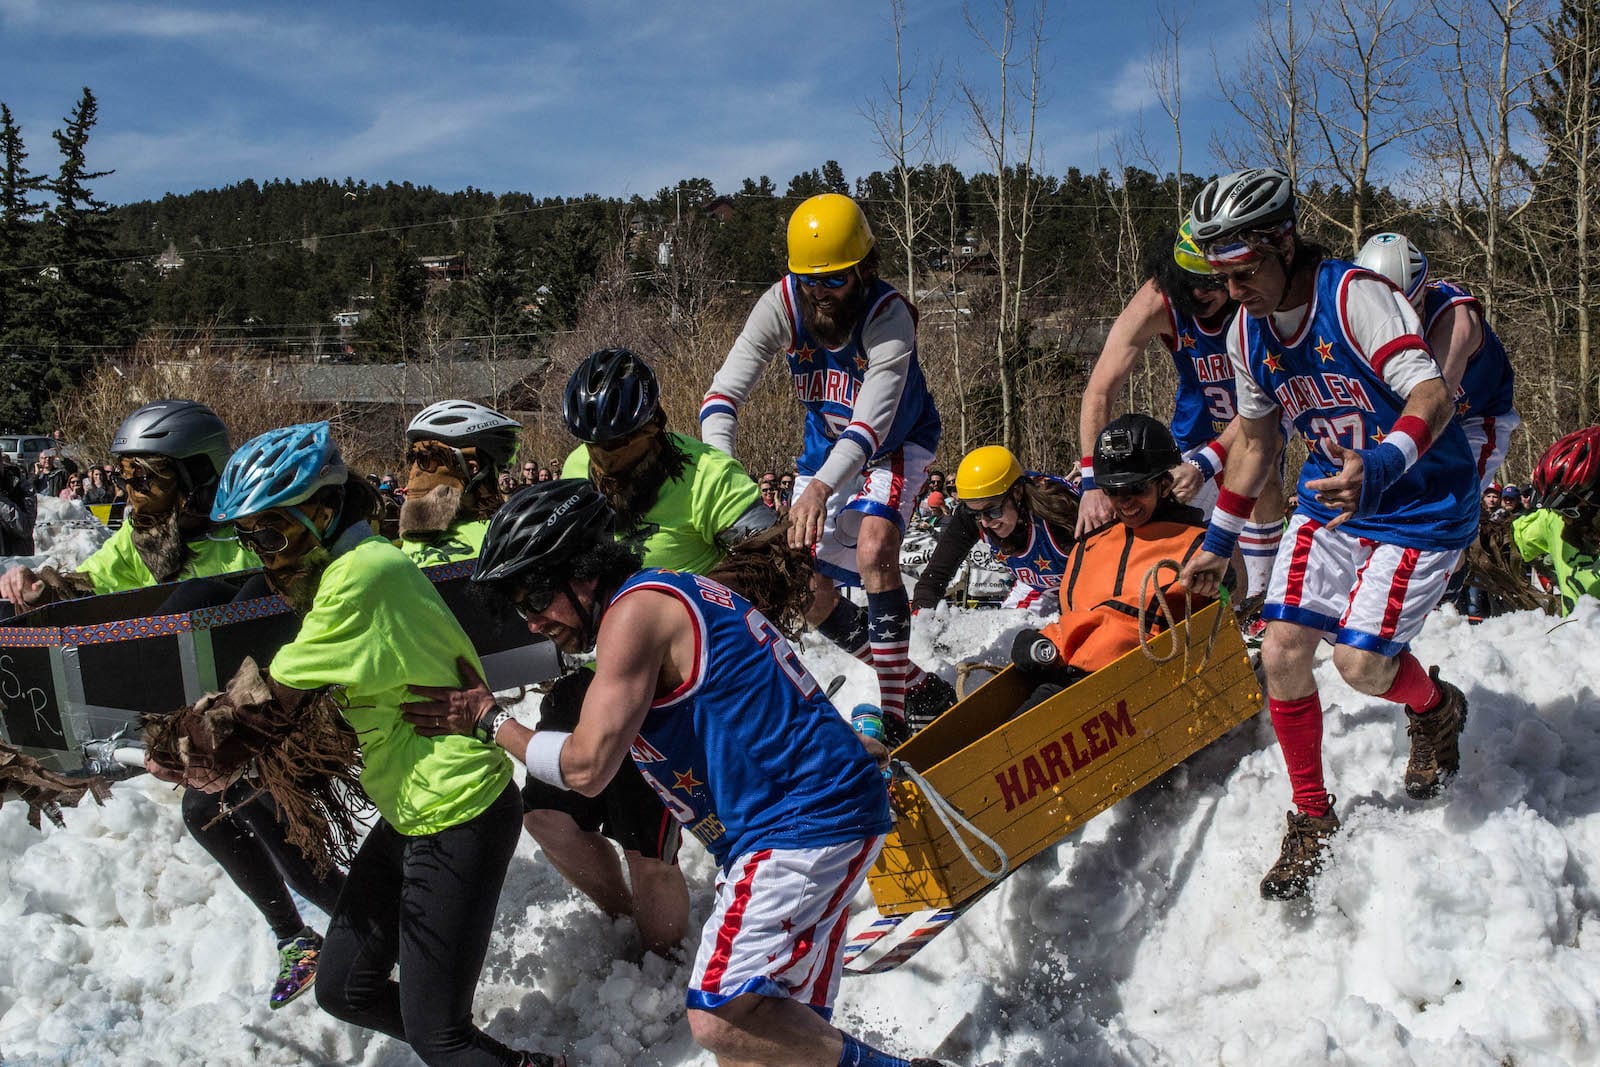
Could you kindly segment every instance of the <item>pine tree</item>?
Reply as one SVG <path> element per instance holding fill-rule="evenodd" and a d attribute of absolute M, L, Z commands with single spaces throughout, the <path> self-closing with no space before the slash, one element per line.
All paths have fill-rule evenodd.
<path fill-rule="evenodd" d="M 26 310 L 35 302 L 36 271 L 25 269 L 32 259 L 28 253 L 38 219 L 46 205 L 31 198 L 43 188 L 43 180 L 25 170 L 26 153 L 21 131 L 8 107 L 0 102 L 0 428 L 34 427 L 37 423 L 36 392 L 31 383 L 37 376 L 34 354 L 29 351 L 39 341 L 26 326 Z"/>
<path fill-rule="evenodd" d="M 487 359 L 520 358 L 532 347 L 533 317 L 528 309 L 530 302 L 526 289 L 525 259 L 503 239 L 497 223 L 491 223 L 487 236 L 475 259 L 473 274 L 467 285 L 462 320 L 468 334 L 479 339 L 478 349 Z"/>
<path fill-rule="evenodd" d="M 427 276 L 414 251 L 402 242 L 397 242 L 393 248 L 389 263 L 382 277 L 373 312 L 361 321 L 356 332 L 361 355 L 367 362 L 404 362 L 413 360 L 421 348 L 423 318 L 427 297 Z"/>

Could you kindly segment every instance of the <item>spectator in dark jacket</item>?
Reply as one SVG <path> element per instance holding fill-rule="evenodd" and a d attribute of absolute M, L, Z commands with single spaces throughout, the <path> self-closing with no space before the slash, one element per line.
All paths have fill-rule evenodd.
<path fill-rule="evenodd" d="M 34 530 L 37 502 L 28 477 L 22 468 L 4 457 L 0 457 L 0 556 L 25 556 L 34 554 Z"/>

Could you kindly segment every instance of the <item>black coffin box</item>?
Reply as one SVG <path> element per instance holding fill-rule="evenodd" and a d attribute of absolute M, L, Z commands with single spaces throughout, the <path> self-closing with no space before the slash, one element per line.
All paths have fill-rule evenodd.
<path fill-rule="evenodd" d="M 174 584 L 53 604 L 0 622 L 0 738 L 56 770 L 70 770 L 82 765 L 82 744 L 112 736 L 145 713 L 169 713 L 221 688 L 248 655 L 264 666 L 295 635 L 299 621 L 281 598 L 271 596 L 170 614 L 156 614 L 176 589 Z M 548 680 L 561 672 L 560 654 L 548 640 L 528 633 L 513 613 L 503 621 L 482 611 L 467 592 L 471 561 L 424 569 L 480 654 L 488 684 L 497 691 Z M 241 574 L 209 579 L 239 587 L 249 575 Z"/>

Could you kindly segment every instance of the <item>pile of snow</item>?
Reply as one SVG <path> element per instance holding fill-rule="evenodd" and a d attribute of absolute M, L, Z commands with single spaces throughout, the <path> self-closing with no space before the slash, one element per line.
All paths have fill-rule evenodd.
<path fill-rule="evenodd" d="M 1288 905 L 1260 900 L 1256 882 L 1277 854 L 1290 788 L 1265 714 L 1240 727 L 1156 787 L 1131 797 L 1019 871 L 911 963 L 890 975 L 845 979 L 835 1021 L 885 1048 L 968 1064 L 1572 1064 L 1600 1062 L 1600 956 L 1590 933 L 1600 884 L 1600 721 L 1588 665 L 1600 663 L 1598 606 L 1589 601 L 1567 624 L 1525 613 L 1470 627 L 1448 610 L 1432 617 L 1416 651 L 1464 690 L 1470 703 L 1461 776 L 1440 801 L 1411 802 L 1400 784 L 1407 745 L 1401 713 L 1344 687 L 1326 661 L 1316 670 L 1326 706 L 1325 758 L 1345 829 L 1309 901 Z M 402 1044 L 333 1021 L 308 997 L 274 1014 L 265 1000 L 277 964 L 266 925 L 182 828 L 177 795 L 146 778 L 117 786 L 110 804 L 67 812 L 67 830 L 31 830 L 18 803 L 0 812 L 0 932 L 0 1058 L 8 1064 L 414 1064 Z M 568 1051 L 583 1065 L 711 1064 L 688 1036 L 681 1000 L 688 968 L 644 959 L 628 923 L 609 921 L 573 893 L 525 838 L 512 863 L 475 1009 L 486 1029 L 514 1046 Z M 1000 659 L 1024 612 L 955 610 L 919 617 L 912 654 L 950 678 L 961 659 Z M 818 678 L 847 675 L 841 707 L 876 695 L 868 670 L 832 647 L 807 641 L 802 653 Z M 692 841 L 683 849 L 698 922 L 705 916 L 713 869 Z"/>
<path fill-rule="evenodd" d="M 48 496 L 38 496 L 37 501 L 37 514 L 34 533 L 35 557 L 18 557 L 13 563 L 23 563 L 36 570 L 41 566 L 50 565 L 62 570 L 69 570 L 91 554 L 111 536 L 111 531 L 95 517 L 81 501 L 70 501 Z"/>

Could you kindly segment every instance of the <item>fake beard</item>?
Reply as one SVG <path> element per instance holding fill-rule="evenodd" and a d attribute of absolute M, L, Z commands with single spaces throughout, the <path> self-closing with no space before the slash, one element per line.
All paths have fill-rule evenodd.
<path fill-rule="evenodd" d="M 431 541 L 443 534 L 456 519 L 461 505 L 463 493 L 462 484 L 454 481 L 440 481 L 420 493 L 414 488 L 410 489 L 401 506 L 399 518 L 399 533 L 403 540 L 424 542 Z"/>
<path fill-rule="evenodd" d="M 657 501 L 661 489 L 668 481 L 682 473 L 687 457 L 664 433 L 660 438 L 660 445 L 627 471 L 614 474 L 604 472 L 595 467 L 591 459 L 591 475 L 596 488 L 604 495 L 615 513 L 618 531 L 626 535 L 632 535 L 641 524 L 644 517 Z"/>
<path fill-rule="evenodd" d="M 809 288 L 800 285 L 805 324 L 822 341 L 830 347 L 842 346 L 850 337 L 865 308 L 866 298 L 866 286 L 858 283 L 855 290 L 847 300 L 835 304 L 831 314 L 823 312 Z"/>
<path fill-rule="evenodd" d="M 287 601 L 295 613 L 302 617 L 308 615 L 313 606 L 316 593 L 323 573 L 332 560 L 332 553 L 324 546 L 318 545 L 286 567 L 266 570 L 265 575 L 270 587 Z"/>
<path fill-rule="evenodd" d="M 189 550 L 180 528 L 178 511 L 176 507 L 156 516 L 133 510 L 131 522 L 131 540 L 140 557 L 159 584 L 174 579 L 188 561 Z"/>

